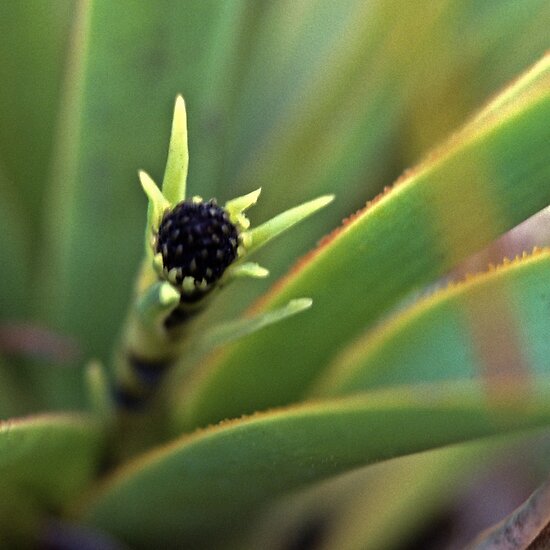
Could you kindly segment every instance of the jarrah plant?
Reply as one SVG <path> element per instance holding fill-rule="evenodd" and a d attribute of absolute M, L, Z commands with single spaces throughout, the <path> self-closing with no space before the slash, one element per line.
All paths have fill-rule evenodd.
<path fill-rule="evenodd" d="M 0 421 L 0 547 L 190 548 L 325 548 L 390 548 L 435 508 L 473 465 L 547 428 L 550 422 L 550 248 L 539 247 L 451 285 L 441 284 L 442 278 L 465 259 L 550 204 L 550 56 L 545 56 L 492 100 L 480 112 L 392 186 L 346 220 L 241 315 L 233 316 L 230 305 L 269 273 L 250 258 L 279 234 L 331 203 L 333 195 L 324 195 L 254 225 L 246 212 L 259 201 L 259 189 L 222 203 L 187 194 L 188 153 L 186 108 L 182 96 L 176 99 L 167 163 L 160 188 L 144 171 L 138 175 L 149 202 L 142 260 L 129 308 L 109 363 L 91 360 L 78 376 L 74 410 L 45 413 Z M 550 517 L 546 484 L 506 524 L 476 539 L 473 548 L 506 548 L 510 531 L 525 545 L 544 544 Z M 85 270 L 85 255 L 103 258 L 93 238 L 83 250 L 77 234 L 89 231 L 87 214 L 100 211 L 105 217 L 121 209 L 120 201 L 92 200 L 93 190 L 79 188 L 79 198 L 89 209 L 69 227 L 55 224 L 52 241 L 64 243 L 79 259 L 77 270 Z M 57 294 L 50 307 L 61 317 L 65 303 L 77 303 L 63 246 L 51 246 Z M 109 315 L 108 299 L 90 311 L 71 308 L 71 316 L 93 333 L 95 316 Z M 67 157 L 83 133 L 73 119 L 66 137 Z M 59 379 L 40 390 L 57 392 L 73 373 L 55 371 Z M 78 165 L 81 171 L 101 177 L 101 162 Z M 0 383 L 7 397 L 20 387 L 7 376 Z M 26 392 L 1 405 L 18 412 Z M 78 113 L 81 99 L 78 86 L 69 95 Z M 108 282 L 117 279 L 111 262 L 104 262 Z M 67 159 L 63 174 L 77 174 L 77 168 Z M 293 153 L 301 159 L 300 140 L 291 140 Z M 1 343 L 6 350 L 17 335 L 12 331 Z M 32 331 L 34 350 L 46 337 Z M 85 99 L 99 80 L 90 79 Z M 91 139 L 82 156 L 98 145 Z M 50 294 L 40 289 L 45 305 Z M 62 200 L 78 202 L 72 193 Z"/>

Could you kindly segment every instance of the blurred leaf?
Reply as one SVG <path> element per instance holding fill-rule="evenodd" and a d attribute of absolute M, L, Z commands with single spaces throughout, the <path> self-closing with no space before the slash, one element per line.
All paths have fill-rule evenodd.
<path fill-rule="evenodd" d="M 183 438 L 138 459 L 124 467 L 105 483 L 84 513 L 86 522 L 111 532 L 129 543 L 145 547 L 168 544 L 176 538 L 180 544 L 208 546 L 208 542 L 238 527 L 270 499 L 356 467 L 403 455 L 477 438 L 545 425 L 550 421 L 550 380 L 541 378 L 525 403 L 504 399 L 489 405 L 483 393 L 475 384 L 435 385 L 413 388 L 394 389 L 343 399 L 298 406 L 225 423 Z"/>
<path fill-rule="evenodd" d="M 24 413 L 26 411 L 30 397 L 24 390 L 20 383 L 20 381 L 16 375 L 17 374 L 16 367 L 0 356 L 0 419 L 4 419 Z"/>
<path fill-rule="evenodd" d="M 514 377 L 517 383 L 529 384 L 530 375 L 547 373 L 550 363 L 550 317 L 547 312 L 550 305 L 550 248 L 504 265 L 426 298 L 350 346 L 322 377 L 313 392 L 317 395 L 341 395 L 374 387 L 443 380 L 480 378 L 490 385 L 493 376 Z"/>
<path fill-rule="evenodd" d="M 547 160 L 550 149 L 550 128 L 546 122 L 550 114 L 550 55 L 534 67 L 542 76 L 533 80 L 533 70 L 527 73 L 531 88 L 520 79 L 504 92 L 508 99 L 517 91 L 518 101 L 508 100 L 502 116 L 496 116 L 489 104 L 485 124 L 478 123 L 481 114 L 415 169 L 407 173 L 393 188 L 351 219 L 281 281 L 255 306 L 254 311 L 262 311 L 277 307 L 296 296 L 307 295 L 313 299 L 316 307 L 296 321 L 292 319 L 275 327 L 267 334 L 258 333 L 244 344 L 237 343 L 202 366 L 198 376 L 189 382 L 175 407 L 176 422 L 188 428 L 290 402 L 299 398 L 339 348 L 395 305 L 409 292 L 441 275 L 461 260 L 550 203 L 550 169 Z"/>
<path fill-rule="evenodd" d="M 61 86 L 70 29 L 77 3 L 72 0 L 27 0 L 0 3 L 0 64 L 2 79 L 0 90 L 0 157 L 6 177 L 12 186 L 11 192 L 16 193 L 22 212 L 27 219 L 32 221 L 27 228 L 37 251 L 40 238 L 43 202 L 53 146 Z"/>
<path fill-rule="evenodd" d="M 42 527 L 39 538 L 40 548 L 67 550 L 130 550 L 127 546 L 115 540 L 106 533 L 94 530 L 66 521 L 48 519 L 50 520 Z"/>
<path fill-rule="evenodd" d="M 0 422 L 0 471 L 3 488 L 29 496 L 42 506 L 57 510 L 66 505 L 68 500 L 77 496 L 89 483 L 95 472 L 101 448 L 101 435 L 97 425 L 85 417 L 52 414 L 5 421 Z"/>
<path fill-rule="evenodd" d="M 417 454 L 387 461 L 341 475 L 295 494 L 280 499 L 266 509 L 259 519 L 249 527 L 243 526 L 250 533 L 245 537 L 240 537 L 232 548 L 274 550 L 293 547 L 310 534 L 315 539 L 318 550 L 385 550 L 402 548 L 439 513 L 451 503 L 465 480 L 481 467 L 498 450 L 505 452 L 510 449 L 507 436 L 504 440 L 475 442 Z"/>
<path fill-rule="evenodd" d="M 480 535 L 466 550 L 545 550 L 550 543 L 549 527 L 550 523 L 550 482 L 547 481 L 532 494 L 527 501 L 501 522 Z"/>
<path fill-rule="evenodd" d="M 25 215 L 25 209 L 20 202 L 19 198 L 8 182 L 0 165 L 0 236 L 0 258 L 2 258 L 2 272 L 0 288 L 0 320 L 21 318 L 28 313 L 29 305 L 30 274 L 31 264 L 31 231 Z"/>
<path fill-rule="evenodd" d="M 22 494 L 2 485 L 2 498 L 0 501 L 0 547 L 5 548 L 31 548 L 36 547 L 36 540 L 38 535 L 40 520 L 40 509 L 36 501 L 26 493 Z"/>

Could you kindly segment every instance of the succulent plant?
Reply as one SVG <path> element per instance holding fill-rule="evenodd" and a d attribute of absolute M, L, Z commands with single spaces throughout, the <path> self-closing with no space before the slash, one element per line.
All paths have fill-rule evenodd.
<path fill-rule="evenodd" d="M 536 481 L 547 474 L 547 432 L 550 421 L 550 242 L 543 211 L 531 237 L 508 249 L 501 237 L 550 205 L 550 56 L 546 53 L 549 3 L 407 2 L 168 2 L 166 15 L 154 3 L 136 3 L 130 13 L 122 2 L 6 3 L 0 7 L 0 63 L 7 75 L 0 93 L 0 250 L 4 259 L 0 299 L 0 546 L 7 548 L 236 548 L 409 549 L 434 516 L 456 501 L 459 490 L 499 457 L 520 455 L 521 467 Z M 472 548 L 506 548 L 511 532 L 525 549 L 546 544 L 548 488 L 546 483 L 502 525 L 480 535 Z M 131 176 L 140 166 L 161 173 L 171 102 L 176 99 L 166 166 L 160 187 L 144 170 L 138 176 L 148 201 L 144 236 L 145 203 Z M 53 173 L 46 183 L 43 175 L 49 162 Z"/>

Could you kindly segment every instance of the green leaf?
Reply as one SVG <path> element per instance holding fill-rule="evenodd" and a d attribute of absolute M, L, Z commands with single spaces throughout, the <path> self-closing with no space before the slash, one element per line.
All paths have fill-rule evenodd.
<path fill-rule="evenodd" d="M 227 201 L 224 207 L 228 212 L 232 221 L 236 222 L 239 214 L 240 214 L 249 208 L 255 205 L 261 193 L 261 188 L 256 189 L 256 190 L 231 200 Z"/>
<path fill-rule="evenodd" d="M 157 330 L 167 316 L 177 305 L 180 299 L 180 294 L 173 286 L 165 281 L 157 281 L 148 287 L 139 297 L 136 304 L 136 311 L 141 322 L 148 327 L 149 330 L 153 331 Z"/>
<path fill-rule="evenodd" d="M 168 157 L 165 170 L 162 187 L 163 194 L 170 203 L 176 204 L 185 199 L 186 191 L 186 184 L 189 160 L 187 137 L 187 119 L 185 103 L 182 96 L 178 94 L 175 104 L 169 148 Z"/>
<path fill-rule="evenodd" d="M 334 200 L 334 195 L 326 195 L 318 198 L 298 206 L 285 211 L 260 225 L 252 229 L 245 234 L 247 254 L 251 254 L 265 245 L 269 241 L 330 203 Z"/>
<path fill-rule="evenodd" d="M 262 329 L 310 308 L 313 300 L 306 298 L 291 300 L 287 305 L 276 310 L 260 314 L 250 318 L 239 319 L 210 329 L 205 335 L 200 338 L 199 347 L 204 350 L 211 350 L 216 347 L 235 341 L 252 334 Z"/>
<path fill-rule="evenodd" d="M 317 307 L 306 317 L 276 326 L 269 335 L 259 333 L 244 345 L 236 343 L 204 365 L 198 377 L 180 396 L 181 405 L 175 412 L 177 424 L 189 428 L 296 400 L 304 393 L 341 346 L 372 324 L 413 290 L 443 274 L 463 259 L 550 203 L 550 167 L 547 160 L 550 149 L 550 126 L 545 122 L 550 116 L 550 55 L 535 66 L 541 77 L 533 80 L 532 70 L 527 75 L 531 88 L 520 78 L 505 93 L 508 98 L 516 92 L 522 100 L 514 103 L 515 108 L 506 108 L 502 117 L 492 114 L 482 126 L 474 120 L 416 168 L 405 174 L 396 185 L 345 224 L 302 262 L 255 306 L 255 311 L 265 311 L 279 306 L 300 295 L 310 295 Z M 253 381 L 246 385 L 241 384 L 242 379 Z"/>
<path fill-rule="evenodd" d="M 170 205 L 169 201 L 165 198 L 163 194 L 149 175 L 143 171 L 139 171 L 139 177 L 141 185 L 148 199 L 147 219 L 145 239 L 145 251 L 146 257 L 152 257 L 152 251 L 151 240 L 154 230 L 158 229 L 160 223 L 164 212 Z"/>
<path fill-rule="evenodd" d="M 312 300 L 308 298 L 293 299 L 284 306 L 272 311 L 262 313 L 249 317 L 240 318 L 207 328 L 204 333 L 192 339 L 190 343 L 183 347 L 182 360 L 180 360 L 181 367 L 171 377 L 168 386 L 180 384 L 188 374 L 190 366 L 199 362 L 206 355 L 224 345 L 240 340 L 308 309 L 312 306 Z"/>
<path fill-rule="evenodd" d="M 105 482 L 83 513 L 86 522 L 112 533 L 129 543 L 143 546 L 166 545 L 173 540 L 192 547 L 207 546 L 245 523 L 268 501 L 278 496 L 351 469 L 395 457 L 459 442 L 546 425 L 550 420 L 550 378 L 538 379 L 526 401 L 517 401 L 514 393 L 499 400 L 488 400 L 482 389 L 472 383 L 424 386 L 389 390 L 338 400 L 319 402 L 256 415 L 250 418 L 228 422 L 180 439 L 131 462 Z"/>
<path fill-rule="evenodd" d="M 490 384 L 493 377 L 511 377 L 528 384 L 530 376 L 548 372 L 550 352 L 550 318 L 548 314 L 550 295 L 548 282 L 550 274 L 550 249 L 545 249 L 469 279 L 426 298 L 350 346 L 323 375 L 312 392 L 317 395 L 343 395 L 375 387 L 455 379 L 482 378 Z"/>
<path fill-rule="evenodd" d="M 0 422 L 0 475 L 2 479 L 2 487 L 29 496 L 45 507 L 57 509 L 66 506 L 68 501 L 78 496 L 89 483 L 96 470 L 102 443 L 102 438 L 98 424 L 85 417 L 74 415 L 51 414 Z"/>

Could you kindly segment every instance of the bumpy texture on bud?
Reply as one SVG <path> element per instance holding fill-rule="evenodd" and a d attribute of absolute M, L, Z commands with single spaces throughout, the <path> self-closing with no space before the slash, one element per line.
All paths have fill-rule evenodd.
<path fill-rule="evenodd" d="M 162 253 L 164 273 L 174 273 L 176 284 L 182 284 L 184 277 L 191 277 L 198 283 L 204 280 L 208 286 L 220 279 L 227 267 L 236 259 L 239 236 L 237 229 L 231 222 L 226 211 L 213 201 L 197 203 L 186 201 L 181 202 L 165 213 L 160 224 L 156 241 L 156 251 Z"/>

